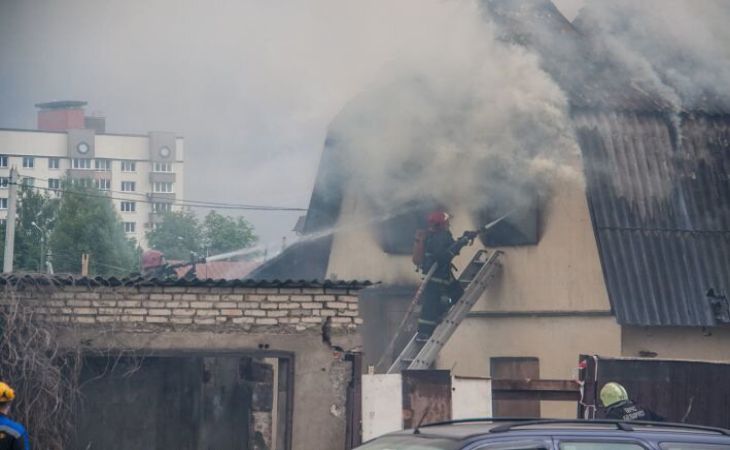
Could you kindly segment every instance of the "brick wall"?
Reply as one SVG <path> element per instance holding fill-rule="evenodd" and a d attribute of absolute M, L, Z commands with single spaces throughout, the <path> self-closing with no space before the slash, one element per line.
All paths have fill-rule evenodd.
<path fill-rule="evenodd" d="M 116 324 L 128 327 L 196 328 L 225 327 L 244 330 L 271 329 L 294 332 L 320 328 L 325 320 L 329 319 L 333 331 L 355 330 L 363 321 L 359 316 L 357 289 L 333 288 L 262 288 L 234 287 L 228 288 L 195 286 L 187 287 L 165 287 L 159 286 L 143 287 L 99 287 L 64 286 L 51 289 L 22 289 L 16 292 L 23 300 L 34 305 L 38 313 L 47 316 L 48 320 L 84 324 Z"/>

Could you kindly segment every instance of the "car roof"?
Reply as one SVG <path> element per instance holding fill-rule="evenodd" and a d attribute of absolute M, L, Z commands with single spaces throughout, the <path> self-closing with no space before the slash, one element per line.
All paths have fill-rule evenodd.
<path fill-rule="evenodd" d="M 616 437 L 628 435 L 652 439 L 679 438 L 703 436 L 724 438 L 723 442 L 730 442 L 730 430 L 719 428 L 685 424 L 658 422 L 606 420 L 552 419 L 489 418 L 482 419 L 466 419 L 422 425 L 417 429 L 403 430 L 389 435 L 410 435 L 417 434 L 426 437 L 442 438 L 456 440 L 468 440 L 479 437 L 490 436 L 495 437 L 519 434 L 526 437 L 548 434 L 554 436 L 587 434 L 594 435 L 598 432 L 603 435 Z"/>

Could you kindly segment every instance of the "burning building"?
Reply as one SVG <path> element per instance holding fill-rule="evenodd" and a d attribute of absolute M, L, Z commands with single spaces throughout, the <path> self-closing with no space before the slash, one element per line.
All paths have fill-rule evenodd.
<path fill-rule="evenodd" d="M 485 26 L 494 42 L 484 54 L 503 59 L 488 61 L 510 75 L 503 78 L 477 64 L 469 67 L 484 83 L 452 84 L 460 79 L 448 70 L 445 77 L 411 76 L 396 68 L 387 83 L 375 84 L 347 105 L 330 127 L 304 227 L 305 238 L 254 272 L 255 278 L 368 279 L 383 283 L 361 293 L 366 366 L 379 360 L 420 280 L 410 260 L 411 239 L 430 208 L 443 207 L 454 215 L 454 232 L 473 228 L 512 210 L 508 219 L 482 238 L 480 245 L 503 251 L 502 270 L 441 353 L 436 365 L 462 375 L 516 378 L 570 378 L 580 354 L 730 360 L 727 299 L 730 276 L 728 156 L 730 115 L 722 97 L 709 92 L 684 102 L 636 75 L 637 66 L 600 32 L 590 8 L 571 24 L 549 1 L 517 2 L 485 1 Z M 544 403 L 542 414 L 574 416 L 576 405 Z M 476 249 L 466 248 L 455 262 L 461 269 Z"/>

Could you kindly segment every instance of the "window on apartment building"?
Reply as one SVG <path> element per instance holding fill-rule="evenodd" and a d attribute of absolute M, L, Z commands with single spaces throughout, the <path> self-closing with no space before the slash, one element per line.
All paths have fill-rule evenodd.
<path fill-rule="evenodd" d="M 8 166 L 8 156 L 6 155 L 0 155 L 0 167 L 5 168 L 9 167 Z"/>
<path fill-rule="evenodd" d="M 31 177 L 23 177 L 21 180 L 21 184 L 22 186 L 31 187 L 35 185 L 35 179 Z"/>
<path fill-rule="evenodd" d="M 6 210 L 8 206 L 8 199 L 6 198 L 0 198 L 0 210 Z"/>
<path fill-rule="evenodd" d="M 170 203 L 164 203 L 158 202 L 160 203 L 153 203 L 153 212 L 159 214 L 171 212 L 172 208 L 172 204 Z"/>
<path fill-rule="evenodd" d="M 95 169 L 98 171 L 111 171 L 112 169 L 112 161 L 108 159 L 96 159 L 95 162 Z"/>
<path fill-rule="evenodd" d="M 173 172 L 173 170 L 172 163 L 159 162 L 155 162 L 153 166 L 153 172 L 162 173 L 168 173 Z"/>
<path fill-rule="evenodd" d="M 134 161 L 121 161 L 121 171 L 124 172 L 136 172 L 136 162 Z"/>
<path fill-rule="evenodd" d="M 22 167 L 25 168 L 34 168 L 35 161 L 34 157 L 29 157 L 27 156 L 22 158 Z"/>
<path fill-rule="evenodd" d="M 121 184 L 121 191 L 126 192 L 134 192 L 136 189 L 136 183 L 132 181 L 122 181 Z"/>
<path fill-rule="evenodd" d="M 0 189 L 7 189 L 9 185 L 9 177 L 0 177 Z"/>
<path fill-rule="evenodd" d="M 124 230 L 127 233 L 134 233 L 136 229 L 136 223 L 134 222 L 123 222 Z"/>
<path fill-rule="evenodd" d="M 75 158 L 73 159 L 72 160 L 72 168 L 75 169 L 80 169 L 84 170 L 91 169 L 91 159 L 81 158 Z"/>
<path fill-rule="evenodd" d="M 80 187 L 91 187 L 92 185 L 93 180 L 90 178 L 76 178 L 71 180 L 72 185 Z"/>
<path fill-rule="evenodd" d="M 96 179 L 94 183 L 96 188 L 103 191 L 107 191 L 111 189 L 111 180 L 102 178 L 103 179 Z"/>
<path fill-rule="evenodd" d="M 51 169 L 59 169 L 60 167 L 60 158 L 48 158 L 48 168 Z"/>
<path fill-rule="evenodd" d="M 121 204 L 120 208 L 122 212 L 135 212 L 136 210 L 136 202 L 132 201 L 122 201 Z"/>
<path fill-rule="evenodd" d="M 153 185 L 153 192 L 156 193 L 173 193 L 174 191 L 174 186 L 172 182 L 154 182 Z"/>
<path fill-rule="evenodd" d="M 49 179 L 48 180 L 48 188 L 51 189 L 55 190 L 60 189 L 60 179 L 56 179 L 53 178 Z"/>

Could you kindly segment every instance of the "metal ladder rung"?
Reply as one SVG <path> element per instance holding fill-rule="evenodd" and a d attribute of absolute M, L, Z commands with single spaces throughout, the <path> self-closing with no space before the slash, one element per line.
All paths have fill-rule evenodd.
<path fill-rule="evenodd" d="M 456 329 L 466 317 L 468 313 L 481 296 L 494 276 L 497 269 L 501 267 L 498 263 L 498 259 L 501 254 L 501 251 L 495 251 L 485 261 L 479 269 L 473 280 L 468 286 L 462 296 L 449 311 L 446 316 L 436 328 L 430 338 L 421 349 L 413 362 L 407 368 L 411 370 L 429 368 L 440 351 L 446 344 Z M 483 256 L 486 252 L 481 250 L 474 256 L 473 261 Z"/>
<path fill-rule="evenodd" d="M 479 250 L 461 274 L 459 282 L 465 286 L 464 294 L 452 307 L 436 328 L 430 338 L 425 342 L 416 341 L 417 332 L 411 339 L 392 364 L 386 373 L 392 373 L 405 369 L 426 369 L 432 364 L 441 348 L 446 345 L 448 340 L 486 289 L 489 283 L 494 276 L 497 268 L 502 267 L 498 264 L 498 259 L 502 252 L 496 251 L 488 255 L 485 250 Z M 467 275 L 474 275 L 467 280 Z"/>

